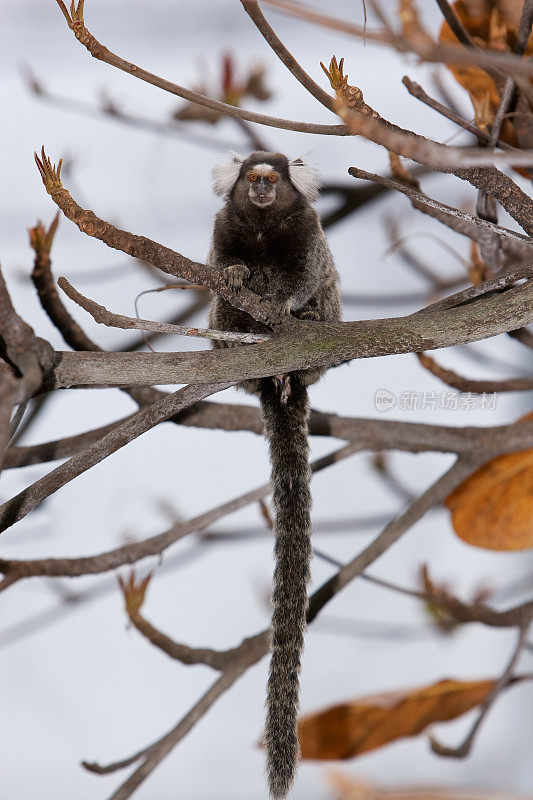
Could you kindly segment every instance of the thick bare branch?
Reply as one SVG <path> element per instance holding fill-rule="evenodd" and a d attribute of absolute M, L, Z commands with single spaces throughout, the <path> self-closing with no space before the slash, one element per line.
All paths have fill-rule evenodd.
<path fill-rule="evenodd" d="M 11 415 L 19 394 L 19 388 L 18 381 L 15 377 L 10 367 L 0 358 L 0 472 L 4 468 L 5 454 L 5 449 L 11 437 Z"/>
<path fill-rule="evenodd" d="M 313 410 L 310 415 L 309 434 L 316 436 L 326 436 L 356 442 L 361 449 L 374 451 L 395 450 L 414 453 L 425 452 L 452 452 L 457 454 L 510 452 L 528 447 L 533 447 L 533 425 L 519 423 L 488 428 L 443 426 L 385 420 L 345 417 Z M 185 426 L 231 431 L 246 431 L 256 434 L 262 434 L 262 419 L 259 409 L 248 405 L 235 405 L 220 403 L 198 402 L 189 410 L 169 420 Z M 5 470 L 62 459 L 80 453 L 131 416 L 108 425 L 73 436 L 36 445 L 11 447 L 6 451 L 4 465 Z"/>
<path fill-rule="evenodd" d="M 533 160 L 521 153 L 515 154 L 509 151 L 502 153 L 489 152 L 483 148 L 475 154 L 467 149 L 455 148 L 429 140 L 424 137 L 401 128 L 382 118 L 369 106 L 363 103 L 364 113 L 354 111 L 343 105 L 339 107 L 339 114 L 347 123 L 354 134 L 360 134 L 404 158 L 408 158 L 442 172 L 452 174 L 493 196 L 509 213 L 529 235 L 533 235 L 533 199 L 520 189 L 514 181 L 493 166 L 500 156 L 511 163 L 522 166 L 533 164 Z"/>
<path fill-rule="evenodd" d="M 319 366 L 332 366 L 353 359 L 435 349 L 479 340 L 525 326 L 533 321 L 533 280 L 524 284 L 510 287 L 496 295 L 484 296 L 468 304 L 448 309 L 413 314 L 407 317 L 370 320 L 332 324 L 322 323 L 307 323 L 295 334 L 288 332 L 274 337 L 271 341 L 239 348 L 191 353 L 59 353 L 56 367 L 50 377 L 50 388 L 81 385 L 141 385 L 173 383 L 234 382 Z"/>
<path fill-rule="evenodd" d="M 0 336 L 3 341 L 6 356 L 9 361 L 17 369 L 21 376 L 17 383 L 18 390 L 13 398 L 13 402 L 24 400 L 40 389 L 44 376 L 53 366 L 55 355 L 54 350 L 48 342 L 36 336 L 33 330 L 17 313 L 14 308 L 3 276 L 0 269 Z M 6 391 L 7 386 L 4 380 Z"/>

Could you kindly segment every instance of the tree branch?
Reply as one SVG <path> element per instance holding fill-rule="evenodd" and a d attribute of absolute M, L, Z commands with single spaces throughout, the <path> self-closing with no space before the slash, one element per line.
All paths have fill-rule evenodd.
<path fill-rule="evenodd" d="M 233 341 L 244 343 L 253 343 L 265 341 L 269 338 L 268 334 L 259 335 L 190 327 L 129 317 L 111 312 L 100 304 L 86 297 L 73 287 L 65 277 L 59 277 L 58 284 L 68 297 L 92 316 L 96 322 L 107 326 L 129 330 L 133 329 L 154 331 L 159 333 L 174 334 L 204 338 L 212 340 Z"/>
<path fill-rule="evenodd" d="M 329 110 L 336 113 L 335 100 L 316 83 L 305 71 L 281 41 L 262 13 L 257 0 L 241 0 L 244 9 L 250 17 L 265 40 L 273 50 L 281 61 L 307 91 Z"/>
<path fill-rule="evenodd" d="M 419 312 L 406 317 L 339 323 L 307 323 L 295 335 L 289 332 L 277 335 L 269 342 L 215 351 L 175 353 L 59 353 L 57 365 L 49 378 L 49 388 L 95 385 L 104 386 L 218 382 L 234 382 L 315 367 L 330 367 L 352 359 L 436 349 L 479 340 L 522 327 L 533 321 L 533 279 L 525 283 L 453 308 Z"/>
<path fill-rule="evenodd" d="M 133 257 L 152 264 L 168 274 L 187 280 L 193 284 L 205 286 L 211 289 L 234 305 L 265 324 L 279 316 L 279 310 L 273 308 L 271 302 L 263 301 L 256 295 L 244 287 L 237 292 L 228 288 L 222 270 L 198 262 L 194 262 L 180 254 L 143 236 L 139 236 L 117 228 L 97 217 L 92 211 L 82 209 L 73 199 L 61 183 L 61 159 L 56 168 L 47 157 L 43 147 L 40 160 L 35 153 L 35 160 L 47 192 L 66 217 L 76 224 L 82 232 L 103 242 L 111 248 L 122 251 Z"/>
<path fill-rule="evenodd" d="M 228 387 L 231 384 L 208 384 L 201 386 L 188 386 L 172 394 L 141 410 L 115 427 L 94 443 L 0 506 L 0 532 L 4 531 L 25 516 L 53 493 L 63 486 L 158 424 L 197 401 Z"/>
<path fill-rule="evenodd" d="M 428 36 L 423 46 L 419 40 L 416 44 L 387 30 L 371 31 L 364 27 L 314 11 L 290 0 L 262 0 L 267 4 L 274 7 L 287 14 L 326 28 L 380 44 L 391 45 L 401 53 L 411 52 L 417 54 L 423 61 L 431 63 L 444 63 L 456 65 L 470 65 L 511 74 L 530 76 L 533 74 L 533 65 L 526 59 L 522 59 L 513 54 L 504 52 L 486 51 L 479 48 L 472 48 L 444 43 L 434 43 Z"/>
<path fill-rule="evenodd" d="M 373 543 L 351 562 L 337 572 L 334 576 L 311 595 L 307 619 L 310 624 L 326 604 L 340 591 L 386 550 L 415 522 L 434 505 L 440 502 L 466 475 L 473 465 L 458 461 L 455 465 L 419 498 L 415 500 L 404 514 L 388 526 Z M 128 766 L 135 758 L 145 758 L 143 762 L 112 796 L 109 800 L 127 800 L 133 792 L 182 738 L 180 727 L 187 718 L 186 716 L 174 729 L 148 748 L 111 767 Z M 260 660 L 268 651 L 268 632 L 264 631 L 251 639 L 253 646 L 249 653 L 237 653 L 232 667 L 228 667 L 220 680 L 229 673 L 236 675 L 235 681 L 250 666 Z M 108 771 L 109 768 L 98 767 L 98 771 Z M 191 725 L 186 727 L 185 734 L 191 729 Z"/>
<path fill-rule="evenodd" d="M 419 361 L 424 368 L 444 383 L 462 392 L 468 392 L 482 394 L 487 393 L 529 391 L 533 391 L 533 378 L 518 378 L 503 380 L 475 380 L 466 378 L 449 369 L 444 368 L 440 365 L 432 358 L 425 353 L 416 354 Z"/>
<path fill-rule="evenodd" d="M 429 737 L 432 751 L 441 756 L 459 758 L 464 758 L 470 753 L 480 726 L 497 698 L 509 683 L 519 657 L 526 643 L 531 621 L 531 614 L 528 620 L 520 625 L 518 640 L 510 659 L 504 671 L 487 696 L 481 707 L 479 714 L 466 738 L 459 747 L 453 748 L 442 745 L 435 737 Z"/>
<path fill-rule="evenodd" d="M 523 235 L 497 225 L 440 202 L 429 197 L 424 193 L 402 183 L 360 169 L 356 167 L 350 167 L 348 171 L 353 177 L 369 181 L 397 191 L 409 197 L 414 208 L 437 219 L 460 234 L 477 241 L 480 237 L 480 231 L 486 230 L 499 236 L 503 251 L 515 255 L 520 253 L 523 259 L 533 254 L 533 242 Z"/>
<path fill-rule="evenodd" d="M 97 574 L 113 570 L 120 566 L 134 563 L 144 558 L 161 553 L 176 541 L 196 531 L 200 531 L 211 525 L 219 519 L 267 496 L 271 490 L 270 484 L 265 484 L 184 522 L 177 522 L 169 530 L 141 541 L 125 545 L 98 555 L 78 558 L 56 558 L 32 560 L 16 560 L 0 559 L 0 573 L 22 577 L 77 577 L 90 574 Z M 328 467 L 362 449 L 358 443 L 351 443 L 311 463 L 312 472 L 316 472 Z M 16 513 L 16 507 L 11 513 Z"/>
<path fill-rule="evenodd" d="M 77 8 L 72 3 L 70 15 L 62 0 L 57 0 L 69 27 L 81 44 L 85 46 L 93 57 L 139 79 L 165 91 L 199 105 L 207 107 L 226 115 L 265 125 L 271 127 L 306 133 L 343 136 L 350 134 L 344 125 L 324 125 L 287 120 L 258 113 L 218 101 L 169 81 L 146 70 L 120 57 L 101 44 L 88 30 L 85 26 L 83 15 L 83 2 L 78 2 Z"/>
<path fill-rule="evenodd" d="M 21 377 L 16 381 L 17 391 L 13 395 L 13 402 L 20 402 L 38 391 L 42 384 L 43 378 L 53 366 L 55 355 L 54 350 L 48 342 L 41 338 L 36 336 L 32 328 L 18 315 L 13 306 L 3 275 L 0 269 L 0 336 L 3 341 L 6 356 L 9 361 L 18 371 Z M 4 378 L 4 392 L 8 391 L 7 378 Z M 14 384 L 9 389 L 10 394 Z"/>
<path fill-rule="evenodd" d="M 426 452 L 452 452 L 457 454 L 484 453 L 511 452 L 533 446 L 533 424 L 523 423 L 484 428 L 443 426 L 385 420 L 345 417 L 312 410 L 309 422 L 309 435 L 332 437 L 358 443 L 360 449 L 373 451 L 396 450 L 413 453 Z M 203 402 L 199 401 L 186 414 L 167 420 L 186 426 L 229 431 L 244 431 L 262 435 L 263 425 L 260 410 L 252 406 Z M 11 447 L 5 452 L 4 469 L 12 469 L 62 459 L 79 453 L 127 420 L 130 416 L 99 428 L 68 437 L 35 445 Z"/>

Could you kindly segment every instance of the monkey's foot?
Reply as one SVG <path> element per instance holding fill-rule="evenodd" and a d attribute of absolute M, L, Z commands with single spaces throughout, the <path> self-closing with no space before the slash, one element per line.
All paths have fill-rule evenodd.
<path fill-rule="evenodd" d="M 285 300 L 281 301 L 274 295 L 269 293 L 260 296 L 260 303 L 270 303 L 272 307 L 270 311 L 266 315 L 265 322 L 269 325 L 274 326 L 283 322 L 285 318 L 289 317 L 291 313 L 290 306 L 290 300 Z"/>
<path fill-rule="evenodd" d="M 285 405 L 287 402 L 291 394 L 290 374 L 282 374 L 271 377 L 274 383 L 275 389 L 281 403 Z"/>
<path fill-rule="evenodd" d="M 239 291 L 242 287 L 250 274 L 250 270 L 244 265 L 240 264 L 236 264 L 226 267 L 224 270 L 224 275 L 227 286 L 234 291 Z"/>
<path fill-rule="evenodd" d="M 296 313 L 297 318 L 301 320 L 316 321 L 320 321 L 321 318 L 319 312 L 313 309 L 307 308 L 309 309 L 302 310 Z"/>

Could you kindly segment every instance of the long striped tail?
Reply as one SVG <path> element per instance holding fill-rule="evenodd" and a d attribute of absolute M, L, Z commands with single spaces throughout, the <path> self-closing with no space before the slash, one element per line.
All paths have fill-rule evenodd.
<path fill-rule="evenodd" d="M 275 547 L 271 657 L 268 684 L 265 736 L 268 778 L 271 797 L 277 800 L 285 798 L 293 783 L 299 758 L 299 749 L 297 733 L 297 716 L 299 704 L 299 677 L 308 603 L 307 588 L 310 576 L 311 542 L 311 508 L 309 452 L 307 423 L 309 410 L 307 389 L 300 382 L 296 374 L 284 378 L 284 389 L 280 396 L 274 379 L 263 379 L 260 394 L 264 420 L 265 434 L 269 442 L 272 471 Z M 290 381 L 289 392 L 285 393 L 286 381 Z"/>

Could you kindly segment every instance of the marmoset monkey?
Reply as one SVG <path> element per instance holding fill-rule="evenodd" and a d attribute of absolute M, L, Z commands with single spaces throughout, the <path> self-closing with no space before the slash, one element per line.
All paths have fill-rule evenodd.
<path fill-rule="evenodd" d="M 310 203 L 318 197 L 319 183 L 315 170 L 298 158 L 292 161 L 280 153 L 254 152 L 246 159 L 232 152 L 232 161 L 214 168 L 214 190 L 227 201 L 216 217 L 208 263 L 224 271 L 227 285 L 237 292 L 244 285 L 263 298 L 268 298 L 280 314 L 291 314 L 301 319 L 335 321 L 341 317 L 338 276 L 318 215 Z M 259 396 L 263 413 L 265 434 L 269 443 L 272 471 L 275 547 L 271 657 L 268 684 L 265 736 L 268 778 L 271 796 L 277 800 L 286 796 L 293 782 L 299 755 L 297 732 L 297 715 L 299 700 L 299 676 L 308 601 L 307 586 L 310 576 L 311 540 L 311 507 L 309 453 L 307 425 L 309 410 L 307 386 L 320 378 L 326 369 L 313 369 L 241 382 L 240 388 Z M 216 295 L 210 309 L 210 326 L 214 329 L 262 333 L 270 329 Z M 215 341 L 213 347 L 228 347 L 235 343 Z"/>

